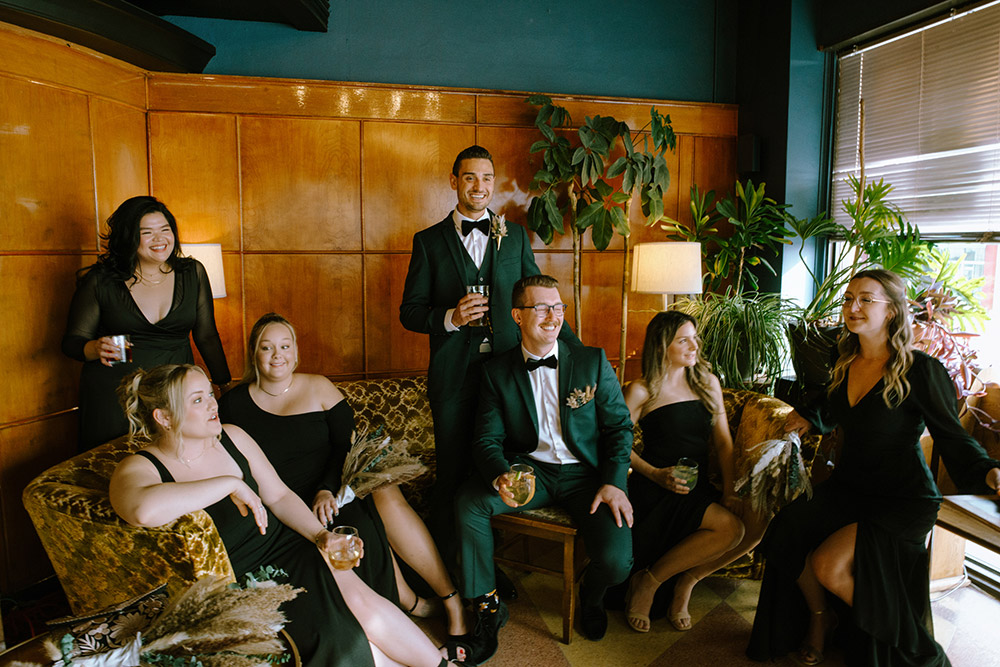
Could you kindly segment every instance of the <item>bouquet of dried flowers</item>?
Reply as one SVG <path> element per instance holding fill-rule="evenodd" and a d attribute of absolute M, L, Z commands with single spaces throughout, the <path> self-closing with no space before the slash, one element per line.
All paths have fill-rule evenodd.
<path fill-rule="evenodd" d="M 342 474 L 342 484 L 351 488 L 357 497 L 363 498 L 382 486 L 402 483 L 418 477 L 427 472 L 427 467 L 415 456 L 409 453 L 407 440 L 393 441 L 384 434 L 384 425 L 379 425 L 371 434 L 366 430 L 355 431 L 352 438 L 352 446 L 346 457 Z"/>

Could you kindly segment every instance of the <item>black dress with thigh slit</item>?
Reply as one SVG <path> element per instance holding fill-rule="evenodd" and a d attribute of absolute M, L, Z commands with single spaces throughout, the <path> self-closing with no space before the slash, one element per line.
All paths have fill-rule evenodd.
<path fill-rule="evenodd" d="M 261 535 L 251 515 L 243 518 L 229 496 L 204 509 L 212 518 L 228 553 L 235 574 L 241 582 L 245 575 L 268 565 L 283 569 L 288 575 L 284 582 L 306 590 L 281 608 L 288 620 L 286 629 L 298 648 L 305 667 L 338 667 L 375 666 L 370 646 L 362 628 L 347 606 L 323 555 L 310 541 L 282 523 L 268 510 L 267 534 Z M 258 489 L 247 460 L 224 431 L 220 442 L 240 468 L 245 483 L 257 494 Z M 163 482 L 173 482 L 174 478 L 163 464 L 150 452 L 140 450 L 139 454 L 150 460 L 158 470 Z"/>
<path fill-rule="evenodd" d="M 774 659 L 799 648 L 807 629 L 809 613 L 796 582 L 808 554 L 839 528 L 856 523 L 854 604 L 839 621 L 845 630 L 848 664 L 889 666 L 916 665 L 949 665 L 948 659 L 927 629 L 930 615 L 927 536 L 934 524 L 941 498 L 919 443 L 925 424 L 959 488 L 968 493 L 989 493 L 985 480 L 987 472 L 1000 463 L 989 458 L 983 449 L 962 427 L 957 416 L 955 389 L 944 367 L 936 359 L 917 351 L 908 374 L 910 393 L 897 408 L 889 408 L 883 399 L 882 380 L 852 407 L 847 400 L 847 379 L 814 410 L 801 410 L 802 415 L 825 433 L 838 426 L 843 430 L 844 447 L 832 477 L 817 487 L 812 500 L 802 496 L 781 510 L 771 523 L 762 544 L 766 565 L 748 653 L 755 660 Z"/>

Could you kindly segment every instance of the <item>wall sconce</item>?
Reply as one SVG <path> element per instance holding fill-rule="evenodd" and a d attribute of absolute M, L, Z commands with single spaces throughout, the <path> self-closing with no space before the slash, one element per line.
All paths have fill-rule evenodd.
<path fill-rule="evenodd" d="M 702 290 L 702 273 L 701 244 L 694 242 L 657 242 L 636 244 L 633 251 L 633 257 L 631 291 L 642 293 L 658 293 L 664 295 L 664 310 L 668 309 L 670 295 L 681 294 L 700 294 Z"/>
<path fill-rule="evenodd" d="M 181 244 L 181 252 L 185 255 L 198 260 L 205 268 L 207 273 L 214 298 L 222 298 L 227 296 L 223 266 L 221 244 L 206 243 L 202 244 Z"/>

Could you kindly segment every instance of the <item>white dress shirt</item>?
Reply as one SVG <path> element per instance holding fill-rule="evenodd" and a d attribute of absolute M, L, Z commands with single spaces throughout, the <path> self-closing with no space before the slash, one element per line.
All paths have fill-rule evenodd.
<path fill-rule="evenodd" d="M 562 465 L 580 462 L 568 448 L 562 436 L 559 394 L 559 370 L 544 365 L 528 373 L 529 381 L 532 389 L 538 422 L 538 446 L 535 451 L 527 455 L 532 459 L 547 463 Z M 531 354 L 522 346 L 521 350 L 525 360 L 543 358 Z M 559 346 L 557 342 L 546 356 L 553 356 L 558 359 Z"/>

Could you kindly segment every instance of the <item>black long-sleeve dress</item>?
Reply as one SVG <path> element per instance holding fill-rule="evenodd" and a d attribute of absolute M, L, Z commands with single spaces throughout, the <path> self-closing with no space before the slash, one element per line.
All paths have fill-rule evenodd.
<path fill-rule="evenodd" d="M 223 422 L 238 425 L 256 441 L 282 480 L 311 508 L 317 490 L 324 489 L 336 495 L 341 485 L 341 473 L 354 428 L 353 411 L 345 399 L 328 410 L 292 415 L 276 415 L 259 408 L 250 395 L 249 385 L 243 384 L 227 392 L 219 401 L 220 416 Z M 390 549 L 383 524 L 371 496 L 361 499 L 356 499 L 339 509 L 335 524 L 356 526 L 365 545 L 365 555 L 355 572 L 378 594 L 398 604 L 398 595 Z"/>
<path fill-rule="evenodd" d="M 843 431 L 844 446 L 832 478 L 818 486 L 811 501 L 803 496 L 781 510 L 772 522 L 762 544 L 766 567 L 747 656 L 761 661 L 779 657 L 801 646 L 810 616 L 796 582 L 808 554 L 839 528 L 857 522 L 854 599 L 846 625 L 848 665 L 949 665 L 947 658 L 926 628 L 930 612 L 928 558 L 925 540 L 935 521 L 941 498 L 918 442 L 926 425 L 953 479 L 965 492 L 988 493 L 985 476 L 992 467 L 1000 467 L 963 428 L 958 419 L 953 385 L 941 363 L 918 350 L 907 377 L 911 385 L 909 396 L 893 410 L 883 401 L 881 380 L 853 406 L 848 405 L 846 380 L 814 409 L 800 412 L 823 433 L 839 426 Z"/>
<path fill-rule="evenodd" d="M 62 351 L 69 357 L 84 362 L 81 374 L 79 400 L 79 450 L 85 451 L 128 432 L 128 424 L 115 392 L 122 379 L 136 368 L 150 368 L 163 364 L 193 363 L 194 359 L 189 340 L 192 336 L 215 384 L 227 384 L 231 378 L 221 341 L 215 324 L 212 292 L 204 267 L 195 259 L 181 259 L 176 262 L 173 298 L 169 313 L 157 323 L 149 322 L 134 300 L 125 282 L 110 276 L 101 264 L 94 265 L 79 281 L 71 303 L 66 331 L 62 341 Z M 98 360 L 87 361 L 84 355 L 85 344 L 100 337 L 127 333 L 131 337 L 133 361 L 108 367 Z"/>
<path fill-rule="evenodd" d="M 212 518 L 223 542 L 238 580 L 242 581 L 245 574 L 255 572 L 263 566 L 273 566 L 284 570 L 288 576 L 282 583 L 288 583 L 306 590 L 281 608 L 288 620 L 286 629 L 298 648 L 305 667 L 359 667 L 374 666 L 374 661 L 365 632 L 349 609 L 323 556 L 311 542 L 281 522 L 267 509 L 268 529 L 262 536 L 252 516 L 242 517 L 229 496 L 205 508 Z M 224 431 L 220 443 L 239 466 L 246 484 L 257 494 L 259 488 L 251 473 L 248 461 Z M 142 451 L 138 453 L 150 460 L 157 469 L 163 482 L 173 482 L 174 478 L 163 464 L 150 452 Z"/>

